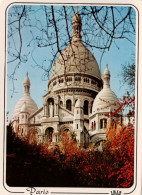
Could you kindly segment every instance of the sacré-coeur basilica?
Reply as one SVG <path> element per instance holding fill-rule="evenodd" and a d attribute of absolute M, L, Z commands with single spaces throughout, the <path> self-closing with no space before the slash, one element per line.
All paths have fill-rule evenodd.
<path fill-rule="evenodd" d="M 48 83 L 48 93 L 43 96 L 43 106 L 39 109 L 30 95 L 30 85 L 31 85 L 28 72 L 24 81 L 24 93 L 22 98 L 17 103 L 14 109 L 13 116 L 11 122 L 13 129 L 18 135 L 20 137 L 27 136 L 28 133 L 36 130 L 37 138 L 39 143 L 49 139 L 53 143 L 58 143 L 60 140 L 61 131 L 66 131 L 74 133 L 76 135 L 76 139 L 80 144 L 84 143 L 88 144 L 93 143 L 101 144 L 102 141 L 106 139 L 105 129 L 110 125 L 111 119 L 104 114 L 113 111 L 118 105 L 113 103 L 119 102 L 117 97 L 111 89 L 110 86 L 110 72 L 107 65 L 102 76 L 100 74 L 98 63 L 93 55 L 85 46 L 82 42 L 82 38 L 81 34 L 82 24 L 81 18 L 77 10 L 72 21 L 72 26 L 73 30 L 71 44 L 63 50 L 56 60 L 52 70 L 52 74 Z"/>

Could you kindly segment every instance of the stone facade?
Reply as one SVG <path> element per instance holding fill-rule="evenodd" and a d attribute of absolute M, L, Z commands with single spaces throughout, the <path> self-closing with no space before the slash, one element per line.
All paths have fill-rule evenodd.
<path fill-rule="evenodd" d="M 77 142 L 89 144 L 90 143 L 101 143 L 102 140 L 106 140 L 105 130 L 108 126 L 110 122 L 109 118 L 105 116 L 105 113 L 115 109 L 114 102 L 119 101 L 110 88 L 110 73 L 107 66 L 101 79 L 99 67 L 95 58 L 90 51 L 86 48 L 82 42 L 81 29 L 82 24 L 80 15 L 76 12 L 72 22 L 73 32 L 71 44 L 60 54 L 55 63 L 52 72 L 51 77 L 48 83 L 48 93 L 43 96 L 43 108 L 38 109 L 36 104 L 30 96 L 30 80 L 27 73 L 24 83 L 24 95 L 16 104 L 13 114 L 12 123 L 14 131 L 18 133 L 19 136 L 28 136 L 26 134 L 35 132 L 39 143 L 50 139 L 52 143 L 57 143 L 60 141 L 61 131 L 68 131 L 75 134 Z"/>

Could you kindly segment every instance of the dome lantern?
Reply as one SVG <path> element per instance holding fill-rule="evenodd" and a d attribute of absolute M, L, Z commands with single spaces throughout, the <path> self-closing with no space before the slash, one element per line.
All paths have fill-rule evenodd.
<path fill-rule="evenodd" d="M 78 5 L 76 11 L 76 12 L 73 18 L 72 23 L 73 33 L 72 37 L 72 41 L 76 41 L 81 40 L 82 36 L 81 37 L 82 24 L 81 17 L 78 12 Z"/>
<path fill-rule="evenodd" d="M 81 88 L 87 87 L 88 89 L 88 84 L 84 81 L 83 83 L 84 78 L 90 79 L 89 80 L 89 86 L 91 91 L 93 91 L 93 97 L 95 97 L 97 92 L 100 91 L 102 85 L 102 81 L 98 64 L 94 56 L 88 48 L 82 43 L 81 34 L 81 28 L 82 24 L 80 15 L 79 14 L 77 9 L 76 12 L 73 18 L 72 23 L 73 32 L 71 44 L 67 46 L 57 58 L 54 64 L 48 85 L 49 92 L 50 90 L 54 91 L 65 88 L 69 84 L 66 82 L 64 82 L 64 86 L 61 81 L 66 81 L 66 79 L 70 78 L 75 81 L 77 79 L 78 79 L 79 76 L 82 82 L 78 82 L 78 87 Z M 72 88 L 76 87 L 77 82 L 70 82 L 70 88 Z M 90 86 L 92 85 L 93 87 Z"/>
<path fill-rule="evenodd" d="M 24 86 L 24 95 L 30 95 L 30 80 L 28 76 L 28 72 L 27 71 L 26 76 L 23 84 Z"/>
<path fill-rule="evenodd" d="M 110 73 L 108 68 L 108 64 L 106 64 L 106 67 L 103 75 L 102 76 L 103 84 L 103 88 L 110 87 Z"/>

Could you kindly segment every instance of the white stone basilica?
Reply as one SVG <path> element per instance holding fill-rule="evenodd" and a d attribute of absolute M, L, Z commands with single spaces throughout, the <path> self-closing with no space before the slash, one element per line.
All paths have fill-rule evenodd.
<path fill-rule="evenodd" d="M 54 143 L 58 143 L 60 140 L 61 131 L 68 131 L 76 135 L 76 139 L 80 144 L 85 143 L 87 144 L 92 143 L 100 144 L 102 140 L 106 140 L 105 130 L 110 124 L 110 119 L 105 114 L 115 109 L 116 107 L 114 103 L 118 102 L 118 99 L 114 93 L 110 88 L 110 73 L 107 65 L 101 79 L 99 67 L 95 58 L 91 52 L 86 48 L 82 42 L 81 32 L 82 24 L 80 15 L 77 10 L 72 20 L 73 33 L 71 43 L 58 57 L 53 67 L 51 77 L 48 83 L 48 93 L 43 96 L 43 107 L 39 109 L 34 101 L 30 96 L 30 80 L 27 73 L 24 83 L 24 95 L 17 103 L 13 113 L 12 124 L 14 131 L 18 133 L 19 136 L 26 136 L 28 132 L 32 133 L 32 131 L 36 130 L 37 136 L 39 142 L 50 139 Z"/>

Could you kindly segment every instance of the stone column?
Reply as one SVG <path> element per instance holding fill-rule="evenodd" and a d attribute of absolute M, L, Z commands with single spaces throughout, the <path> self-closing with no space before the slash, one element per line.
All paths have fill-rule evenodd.
<path fill-rule="evenodd" d="M 79 130 L 77 131 L 76 132 L 76 136 L 77 134 L 76 139 L 80 144 L 81 142 L 81 131 Z"/>
<path fill-rule="evenodd" d="M 96 131 L 100 130 L 99 129 L 99 114 L 96 114 Z"/>
<path fill-rule="evenodd" d="M 66 108 L 66 103 L 65 98 L 65 94 L 63 92 L 63 107 Z"/>
<path fill-rule="evenodd" d="M 75 103 L 75 99 L 73 95 L 72 102 L 72 112 L 74 112 Z"/>
<path fill-rule="evenodd" d="M 56 102 L 54 105 L 54 116 L 57 116 L 58 114 L 58 104 Z"/>
<path fill-rule="evenodd" d="M 55 110 L 57 116 L 58 114 L 58 106 L 59 105 L 55 104 L 56 109 Z"/>
<path fill-rule="evenodd" d="M 88 116 L 90 114 L 91 104 L 91 102 L 89 102 L 89 106 L 88 107 L 89 111 L 88 112 Z"/>
<path fill-rule="evenodd" d="M 47 110 L 45 103 L 44 106 L 44 116 L 46 116 Z"/>

